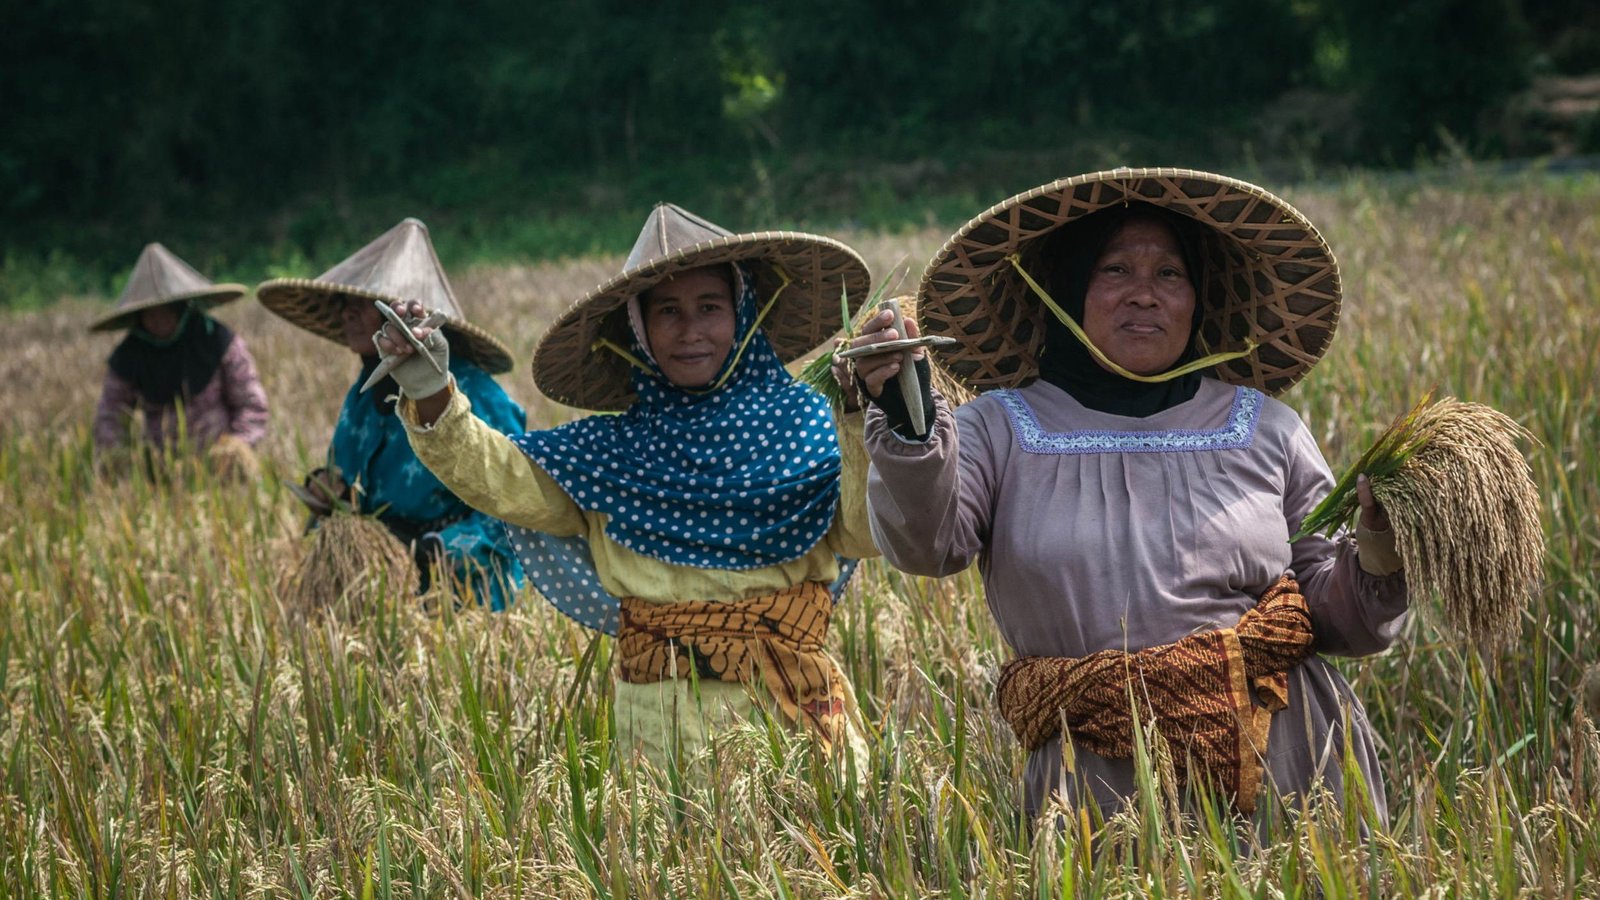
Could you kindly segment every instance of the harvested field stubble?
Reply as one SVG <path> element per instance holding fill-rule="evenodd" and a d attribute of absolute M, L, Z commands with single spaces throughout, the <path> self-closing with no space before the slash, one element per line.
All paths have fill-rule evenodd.
<path fill-rule="evenodd" d="M 300 621 L 279 597 L 275 579 L 303 520 L 281 481 L 319 463 L 341 398 L 357 373 L 352 355 L 238 302 L 220 315 L 248 336 L 274 405 L 260 482 L 234 485 L 195 465 L 156 485 L 136 469 L 119 481 L 96 478 L 86 431 L 112 338 L 83 333 L 96 305 L 82 300 L 0 320 L 8 345 L 0 360 L 0 646 L 0 896 L 966 896 L 1287 896 L 1312 883 L 1329 896 L 1510 895 L 1570 896 L 1600 893 L 1600 744 L 1581 710 L 1583 670 L 1600 656 L 1594 636 L 1600 592 L 1600 182 L 1591 179 L 1422 189 L 1401 195 L 1361 182 L 1285 194 L 1325 230 L 1343 265 L 1349 298 L 1330 356 L 1290 396 L 1337 471 L 1355 459 L 1400 408 L 1430 388 L 1505 411 L 1540 440 L 1529 458 L 1548 544 L 1544 580 L 1506 654 L 1487 658 L 1416 617 L 1389 654 L 1341 663 L 1379 736 L 1391 824 L 1363 840 L 1357 818 L 1276 816 L 1270 849 L 1243 855 L 1225 825 L 1176 820 L 1157 797 L 1101 830 L 1096 854 L 1084 837 L 1098 822 L 1035 830 L 1017 816 L 1022 756 L 991 706 L 992 672 L 1004 656 L 973 573 L 931 582 L 869 563 L 835 617 L 831 649 L 851 676 L 876 736 L 858 789 L 780 726 L 742 728 L 715 741 L 715 754 L 668 773 L 622 765 L 612 756 L 608 649 L 530 597 L 505 615 L 447 609 L 431 617 L 404 591 L 377 599 L 371 616 Z M 573 415 L 534 396 L 526 362 L 543 323 L 616 267 L 606 260 L 457 272 L 464 308 L 511 344 L 520 366 L 505 382 L 540 427 Z M 878 273 L 902 257 L 925 260 L 945 234 L 928 230 L 857 241 Z"/>

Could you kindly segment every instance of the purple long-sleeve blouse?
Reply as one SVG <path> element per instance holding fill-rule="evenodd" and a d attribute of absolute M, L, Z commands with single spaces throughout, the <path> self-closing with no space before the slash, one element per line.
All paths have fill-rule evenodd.
<path fill-rule="evenodd" d="M 872 463 L 868 486 L 869 518 L 876 543 L 891 563 L 908 572 L 941 577 L 978 562 L 990 609 L 1006 642 L 1016 654 L 1076 657 L 1111 648 L 1133 651 L 1174 641 L 1191 632 L 1233 626 L 1284 571 L 1293 571 L 1309 604 L 1319 653 L 1356 656 L 1382 651 L 1397 637 L 1408 611 L 1404 575 L 1373 576 L 1360 569 L 1353 537 L 1288 539 L 1334 481 L 1309 431 L 1289 407 L 1256 391 L 1206 379 L 1193 399 L 1144 419 L 1088 410 L 1063 391 L 1042 381 L 1021 389 L 992 391 L 953 412 L 938 398 L 934 428 L 927 442 L 908 442 L 891 432 L 880 410 L 868 414 L 865 436 Z M 1339 796 L 1345 729 L 1380 816 L 1386 809 L 1376 750 L 1364 711 L 1342 676 L 1317 655 L 1289 672 L 1290 707 L 1273 718 L 1265 763 L 1269 783 L 1283 796 L 1303 795 L 1319 778 Z M 1060 736 L 1031 753 L 1025 771 L 1024 806 L 1035 815 L 1056 791 L 1075 804 L 1084 786 L 1108 815 L 1135 791 L 1131 761 L 1106 759 L 1077 747 L 1077 784 L 1062 779 Z"/>
<path fill-rule="evenodd" d="M 268 402 L 253 359 L 241 337 L 236 334 L 225 352 L 211 381 L 184 405 L 184 427 L 191 443 L 198 447 L 208 446 L 223 434 L 231 434 L 253 447 L 265 436 L 268 417 Z M 143 412 L 145 441 L 155 446 L 166 446 L 178 438 L 177 404 L 166 404 L 152 409 L 143 403 L 133 385 L 108 369 L 94 419 L 93 434 L 97 447 L 108 448 L 127 443 L 129 418 L 136 408 Z"/>

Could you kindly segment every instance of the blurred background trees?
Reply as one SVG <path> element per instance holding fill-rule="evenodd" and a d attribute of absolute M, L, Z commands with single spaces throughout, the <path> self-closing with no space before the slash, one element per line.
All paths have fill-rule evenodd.
<path fill-rule="evenodd" d="M 1046 178 L 1116 163 L 1241 167 L 1301 174 L 1348 166 L 1405 167 L 1445 155 L 1479 157 L 1600 151 L 1600 130 L 1587 100 L 1556 115 L 1536 86 L 1600 72 L 1600 5 L 1588 0 L 1156 0 L 836 0 L 821 4 L 760 4 L 698 0 L 651 4 L 613 0 L 471 0 L 465 3 L 333 0 L 39 0 L 8 5 L 0 20 L 0 242 L 8 258 L 47 250 L 120 260 L 156 234 L 185 234 L 227 263 L 241 242 L 263 242 L 317 257 L 324 241 L 377 229 L 405 212 L 456 218 L 464 230 L 509 217 L 639 211 L 658 195 L 693 198 L 715 211 L 733 196 L 760 198 L 762 208 L 733 210 L 790 219 L 870 216 L 876 195 L 963 188 L 992 200 Z"/>

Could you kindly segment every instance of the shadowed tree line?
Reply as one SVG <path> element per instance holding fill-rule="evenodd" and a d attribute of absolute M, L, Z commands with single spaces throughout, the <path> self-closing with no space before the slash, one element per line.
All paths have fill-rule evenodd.
<path fill-rule="evenodd" d="M 696 181 L 780 177 L 803 160 L 834 160 L 859 169 L 929 160 L 1004 169 L 1007 152 L 1051 152 L 1051 172 L 1065 160 L 1226 164 L 1242 159 L 1291 159 L 1314 165 L 1405 166 L 1446 149 L 1484 155 L 1529 151 L 1495 115 L 1540 69 L 1593 68 L 1600 16 L 1587 0 L 1140 0 L 1111 4 L 1078 0 L 838 0 L 824 4 L 753 4 L 708 0 L 653 4 L 592 0 L 359 3 L 349 0 L 85 0 L 10 4 L 0 28 L 0 239 L 9 254 L 56 248 L 87 258 L 112 250 L 119 261 L 148 234 L 179 231 L 215 248 L 225 243 L 195 221 L 242 222 L 249 239 L 285 243 L 308 255 L 351 220 L 384 222 L 396 211 L 374 197 L 400 197 L 407 208 L 503 210 L 616 206 L 619 184 L 633 192 Z M 809 174 L 786 186 L 793 214 L 849 214 L 856 183 L 846 180 L 835 202 Z"/>

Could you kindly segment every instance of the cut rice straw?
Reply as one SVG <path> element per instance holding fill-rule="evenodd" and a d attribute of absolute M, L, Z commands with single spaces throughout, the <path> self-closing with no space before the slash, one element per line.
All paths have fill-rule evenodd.
<path fill-rule="evenodd" d="M 1538 441 L 1510 417 L 1484 405 L 1446 398 L 1430 405 L 1431 394 L 1394 422 L 1340 479 L 1331 493 L 1304 521 L 1294 540 L 1319 532 L 1330 535 L 1349 525 L 1359 510 L 1355 481 L 1359 475 L 1367 475 L 1375 498 L 1387 513 L 1412 597 L 1439 597 L 1445 628 L 1459 638 L 1492 649 L 1502 649 L 1516 639 L 1524 613 L 1542 574 L 1545 541 L 1539 516 L 1539 494 L 1518 444 Z"/>
<path fill-rule="evenodd" d="M 842 320 L 845 324 L 840 341 L 806 363 L 797 375 L 796 380 L 811 387 L 820 394 L 836 409 L 842 408 L 844 403 L 843 391 L 832 373 L 835 354 L 840 345 L 847 345 L 855 336 L 860 325 L 877 314 L 884 297 L 903 282 L 908 270 L 901 264 L 897 264 L 891 275 L 878 284 L 854 316 L 850 314 L 847 297 L 841 292 Z M 971 393 L 942 369 L 930 355 L 929 359 L 934 388 L 953 406 L 959 406 L 972 398 Z M 896 298 L 906 319 L 915 319 L 915 296 L 909 294 Z"/>

